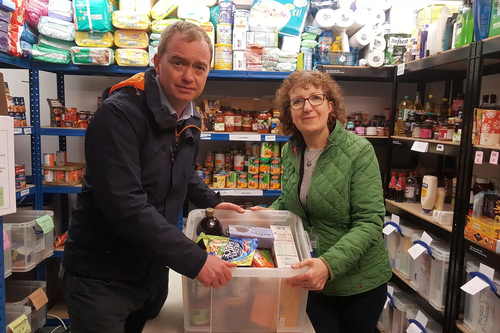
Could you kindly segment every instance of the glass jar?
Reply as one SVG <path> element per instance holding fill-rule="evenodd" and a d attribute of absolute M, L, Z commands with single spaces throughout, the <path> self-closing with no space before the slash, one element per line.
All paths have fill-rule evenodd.
<path fill-rule="evenodd" d="M 217 111 L 216 114 L 214 126 L 214 131 L 217 132 L 224 132 L 225 130 L 225 117 L 223 112 L 221 111 Z"/>
<path fill-rule="evenodd" d="M 438 140 L 443 141 L 452 141 L 454 132 L 454 125 L 447 123 L 442 123 L 440 128 L 439 131 L 439 135 Z"/>
<path fill-rule="evenodd" d="M 261 111 L 257 118 L 258 130 L 256 131 L 260 134 L 268 134 L 269 132 L 269 113 L 266 111 Z"/>
<path fill-rule="evenodd" d="M 365 134 L 367 136 L 377 136 L 377 127 L 375 123 L 372 123 L 366 127 Z M 382 128 L 383 130 L 383 127 Z"/>
<path fill-rule="evenodd" d="M 355 134 L 363 136 L 365 135 L 365 126 L 362 124 L 358 124 L 355 128 Z"/>
<path fill-rule="evenodd" d="M 243 123 L 243 114 L 241 110 L 240 109 L 236 109 L 234 112 L 234 131 L 242 131 Z"/>
<path fill-rule="evenodd" d="M 415 122 L 413 128 L 412 133 L 412 137 L 415 138 L 420 138 L 420 133 L 421 127 L 419 126 L 421 126 L 419 122 Z"/>
<path fill-rule="evenodd" d="M 245 111 L 243 114 L 243 120 L 242 127 L 244 132 L 251 132 L 252 130 L 252 119 L 253 121 L 252 113 L 249 111 Z"/>
<path fill-rule="evenodd" d="M 225 123 L 225 131 L 228 132 L 233 132 L 234 130 L 234 113 L 231 109 L 224 111 Z"/>
<path fill-rule="evenodd" d="M 280 112 L 278 111 L 273 111 L 273 116 L 271 119 L 271 133 L 274 134 L 279 134 L 280 130 Z"/>
<path fill-rule="evenodd" d="M 433 137 L 433 125 L 430 123 L 426 121 L 420 128 L 419 137 L 421 139 L 432 139 Z"/>
<path fill-rule="evenodd" d="M 254 112 L 254 113 L 252 121 L 252 132 L 257 132 L 258 130 L 258 118 L 259 114 L 258 112 Z"/>

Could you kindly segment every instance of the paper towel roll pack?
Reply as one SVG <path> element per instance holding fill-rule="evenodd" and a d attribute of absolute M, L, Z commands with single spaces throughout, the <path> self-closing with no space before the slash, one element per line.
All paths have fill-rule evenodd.
<path fill-rule="evenodd" d="M 313 26 L 318 27 L 324 29 L 331 29 L 335 24 L 335 11 L 332 9 L 323 9 L 318 11 L 313 22 Z"/>
<path fill-rule="evenodd" d="M 374 31 L 373 30 L 371 26 L 366 26 L 361 29 L 349 39 L 349 43 L 350 47 L 355 48 L 362 49 L 371 43 L 375 37 Z"/>
<path fill-rule="evenodd" d="M 384 64 L 385 56 L 383 52 L 381 51 L 373 51 L 369 53 L 366 59 L 368 66 L 377 68 L 383 66 Z"/>
<path fill-rule="evenodd" d="M 370 51 L 374 51 L 375 50 L 384 52 L 386 48 L 386 41 L 384 37 L 379 36 L 375 36 L 373 40 L 371 41 L 369 45 L 369 49 Z"/>
<path fill-rule="evenodd" d="M 372 23 L 372 18 L 370 14 L 370 10 L 366 8 L 359 8 L 354 11 L 354 19 L 353 23 L 349 28 L 347 31 L 348 36 L 351 37 L 363 27 L 368 24 Z"/>

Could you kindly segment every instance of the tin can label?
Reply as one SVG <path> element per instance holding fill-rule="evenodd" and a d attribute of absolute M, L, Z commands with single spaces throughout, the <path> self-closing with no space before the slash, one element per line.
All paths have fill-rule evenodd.
<path fill-rule="evenodd" d="M 281 172 L 281 158 L 277 157 L 273 157 L 272 159 L 271 157 L 270 172 L 271 174 L 276 175 L 280 174 Z"/>
<path fill-rule="evenodd" d="M 238 171 L 242 171 L 244 170 L 245 162 L 245 155 L 241 154 L 239 154 L 234 156 L 234 170 Z"/>
<path fill-rule="evenodd" d="M 233 171 L 228 171 L 226 175 L 226 188 L 236 188 L 237 186 L 237 172 Z"/>
<path fill-rule="evenodd" d="M 270 142 L 262 142 L 261 147 L 261 156 L 259 157 L 266 158 L 271 158 L 273 154 L 272 143 Z"/>
<path fill-rule="evenodd" d="M 279 190 L 281 187 L 281 175 L 271 175 L 270 183 L 269 188 L 272 190 Z"/>
<path fill-rule="evenodd" d="M 248 174 L 245 172 L 239 172 L 238 175 L 237 187 L 240 188 L 248 188 Z"/>
<path fill-rule="evenodd" d="M 259 174 L 259 189 L 264 190 L 269 190 L 269 186 L 270 176 L 267 172 L 267 174 L 260 173 L 262 174 Z"/>
<path fill-rule="evenodd" d="M 259 175 L 257 174 L 249 174 L 247 175 L 248 181 L 248 188 L 251 189 L 258 189 L 259 187 Z"/>
<path fill-rule="evenodd" d="M 259 173 L 259 169 L 260 159 L 257 157 L 249 157 L 248 162 L 248 173 L 250 174 L 254 174 L 254 175 Z"/>
<path fill-rule="evenodd" d="M 218 169 L 223 169 L 225 166 L 225 158 L 224 153 L 216 152 L 215 155 L 215 168 Z"/>

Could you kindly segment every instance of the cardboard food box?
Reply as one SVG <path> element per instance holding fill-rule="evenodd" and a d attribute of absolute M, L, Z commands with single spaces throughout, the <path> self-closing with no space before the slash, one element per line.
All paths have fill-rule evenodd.
<path fill-rule="evenodd" d="M 485 194 L 484 198 L 483 209 L 483 215 L 484 215 L 495 220 L 496 216 L 500 215 L 500 196 L 493 194 Z"/>
<path fill-rule="evenodd" d="M 469 239 L 478 244 L 489 249 L 498 253 L 500 253 L 500 241 L 496 239 L 491 238 L 481 232 L 476 230 L 470 226 L 466 226 L 464 232 L 464 236 Z"/>
<path fill-rule="evenodd" d="M 274 235 L 271 229 L 266 228 L 252 227 L 237 225 L 229 225 L 229 232 L 231 238 L 242 238 L 246 239 L 251 238 L 258 238 L 258 248 L 265 249 L 271 249 L 273 245 L 274 241 Z"/>
<path fill-rule="evenodd" d="M 292 233 L 290 226 L 285 226 L 271 225 L 270 228 L 273 232 L 275 240 L 273 246 L 273 251 L 275 259 L 275 263 L 277 268 L 287 268 L 299 262 L 299 259 Z"/>
<path fill-rule="evenodd" d="M 467 216 L 466 218 L 467 226 L 477 231 L 482 233 L 490 238 L 496 239 L 500 239 L 500 223 L 496 222 L 492 219 L 488 217 L 482 216 L 477 217 Z"/>

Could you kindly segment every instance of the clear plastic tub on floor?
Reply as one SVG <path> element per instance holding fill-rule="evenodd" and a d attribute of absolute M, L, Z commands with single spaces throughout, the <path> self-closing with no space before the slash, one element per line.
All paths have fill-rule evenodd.
<path fill-rule="evenodd" d="M 411 320 L 410 319 L 414 320 L 416 318 L 418 311 L 421 311 L 428 319 L 427 325 L 425 327 L 427 333 L 442 333 L 443 329 L 441 325 L 440 325 L 428 315 L 418 307 L 415 307 L 407 310 L 406 317 L 407 321 Z M 408 321 L 408 325 L 410 324 Z"/>
<path fill-rule="evenodd" d="M 433 242 L 431 245 L 432 253 L 435 259 L 431 263 L 431 275 L 430 284 L 429 303 L 435 308 L 440 311 L 445 311 L 446 291 L 448 276 L 450 249 L 450 245 L 447 243 L 437 243 Z"/>
<path fill-rule="evenodd" d="M 256 332 L 268 333 L 273 332 L 303 332 L 305 328 L 305 315 L 308 291 L 290 286 L 285 283 L 286 278 L 305 272 L 307 268 L 299 270 L 288 268 L 262 268 L 240 267 L 231 269 L 233 278 L 227 286 L 216 289 L 203 287 L 198 281 L 183 277 L 184 326 L 185 332 L 200 333 L 219 332 L 217 333 Z M 271 225 L 291 226 L 300 261 L 310 258 L 310 251 L 301 219 L 297 216 L 287 211 L 276 211 L 272 210 L 255 212 L 247 211 L 242 215 L 233 211 L 215 210 L 215 215 L 225 227 L 229 225 L 243 225 L 267 228 Z M 185 235 L 192 240 L 197 236 L 195 232 L 197 226 L 205 214 L 205 210 L 195 210 L 189 213 Z"/>
<path fill-rule="evenodd" d="M 388 332 L 389 333 L 391 330 L 394 309 L 394 305 L 389 302 L 386 308 L 382 310 L 382 312 L 379 318 L 378 323 L 384 332 Z M 393 283 L 389 282 L 388 285 L 394 289 L 393 295 L 392 296 L 394 300 L 395 295 L 401 293 L 402 291 Z"/>
<path fill-rule="evenodd" d="M 17 280 L 15 281 L 6 281 L 6 294 L 5 298 L 7 302 L 13 305 L 22 306 L 30 306 L 32 311 L 31 314 L 32 331 L 34 332 L 38 329 L 44 326 L 46 322 L 47 308 L 47 303 L 38 310 L 31 306 L 29 296 L 38 289 L 42 288 L 45 293 L 46 291 L 46 281 L 25 281 Z"/>
<path fill-rule="evenodd" d="M 422 230 L 415 227 L 409 224 L 401 222 L 400 227 L 402 231 L 403 237 L 399 237 L 401 238 L 399 242 L 396 254 L 395 268 L 405 279 L 410 280 L 411 274 L 410 275 L 411 268 L 411 264 L 413 260 L 407 250 L 413 246 L 412 239 L 413 234 L 417 234 L 419 239 L 422 234 Z"/>
<path fill-rule="evenodd" d="M 426 250 L 416 260 L 412 260 L 411 271 L 411 278 L 410 282 L 412 287 L 419 292 L 425 297 L 423 298 L 429 299 L 431 279 L 431 266 L 433 260 Z M 432 236 L 433 240 L 432 245 L 437 245 L 442 243 L 436 238 Z M 420 236 L 417 234 L 412 235 L 412 241 L 420 240 Z"/>
<path fill-rule="evenodd" d="M 408 326 L 408 321 L 406 317 L 406 314 L 408 310 L 416 306 L 414 302 L 412 301 L 410 297 L 403 292 L 394 295 L 394 307 L 391 328 L 388 332 L 393 333 L 405 333 Z"/>
<path fill-rule="evenodd" d="M 22 306 L 9 304 L 5 304 L 6 319 L 7 333 L 11 333 L 12 332 L 8 327 L 8 325 L 24 314 L 28 319 L 28 321 L 30 325 L 31 328 L 32 326 L 31 313 L 32 312 L 30 307 L 28 306 Z M 33 330 L 32 328 L 32 332 L 34 332 Z"/>
<path fill-rule="evenodd" d="M 11 225 L 12 266 L 12 272 L 26 272 L 32 269 L 39 263 L 53 254 L 53 230 L 44 235 L 44 233 L 37 222 L 37 219 L 47 216 L 53 219 L 54 211 L 30 210 L 21 210 L 16 213 L 4 216 L 4 223 Z"/>
<path fill-rule="evenodd" d="M 5 238 L 6 236 L 8 243 L 8 247 L 7 244 L 6 239 L 4 239 L 4 278 L 5 278 L 9 277 L 12 273 L 12 259 L 11 244 L 10 239 L 11 241 L 11 225 L 9 224 L 3 224 L 4 236 Z"/>

